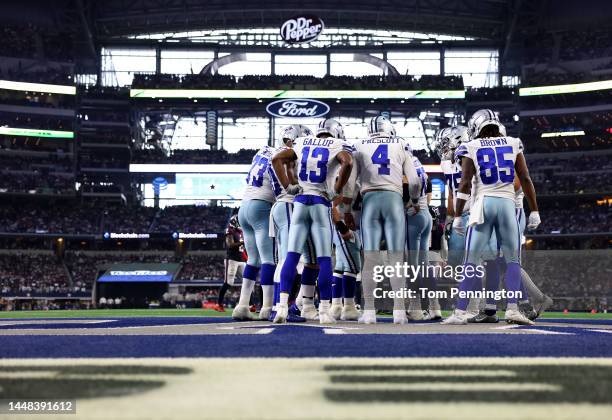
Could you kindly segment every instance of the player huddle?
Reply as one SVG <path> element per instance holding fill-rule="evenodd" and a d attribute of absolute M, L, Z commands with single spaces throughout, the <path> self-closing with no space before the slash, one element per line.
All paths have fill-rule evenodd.
<path fill-rule="evenodd" d="M 255 155 L 246 180 L 246 189 L 238 216 L 248 260 L 242 274 L 243 281 L 239 301 L 232 314 L 234 320 L 256 319 L 249 304 L 258 275 L 263 294 L 259 318 L 279 323 L 318 319 L 321 324 L 333 324 L 339 319 L 369 324 L 376 323 L 374 270 L 383 265 L 430 265 L 429 253 L 432 219 L 429 208 L 431 184 L 423 167 L 405 140 L 398 136 L 389 120 L 379 115 L 369 122 L 366 137 L 351 144 L 345 141 L 342 125 L 332 118 L 321 121 L 315 134 L 302 125 L 290 126 L 282 132 L 280 148 L 264 147 Z M 536 228 L 540 222 L 535 192 L 527 169 L 521 140 L 507 136 L 495 113 L 489 110 L 480 110 L 473 115 L 466 127 L 459 126 L 441 130 L 436 136 L 436 146 L 448 184 L 449 196 L 445 230 L 448 241 L 447 265 L 484 266 L 487 270 L 472 270 L 459 285 L 459 291 L 499 290 L 502 271 L 506 290 L 530 299 L 532 307 L 527 312 L 516 298 L 507 298 L 506 321 L 529 325 L 551 301 L 536 288 L 520 265 L 522 233 L 525 227 Z M 391 274 L 389 280 L 393 295 L 393 323 L 404 324 L 410 319 L 441 319 L 440 305 L 435 298 L 429 300 L 429 311 L 422 311 L 420 298 L 409 299 L 408 306 L 400 291 L 406 289 L 407 278 Z M 495 300 L 480 301 L 459 298 L 453 315 L 441 322 L 448 324 L 466 324 L 470 322 L 498 322 Z M 363 288 L 362 311 L 358 310 L 355 301 L 359 274 Z M 532 211 L 526 223 L 522 205 L 524 194 Z M 298 277 L 300 282 L 295 304 L 290 306 L 290 297 Z M 435 278 L 417 279 L 430 289 L 435 289 Z M 315 289 L 318 293 L 319 307 L 315 307 Z"/>

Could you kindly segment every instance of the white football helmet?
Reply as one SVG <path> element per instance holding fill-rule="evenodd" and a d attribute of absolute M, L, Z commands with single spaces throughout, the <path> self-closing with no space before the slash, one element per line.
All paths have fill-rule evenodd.
<path fill-rule="evenodd" d="M 367 131 L 369 136 L 392 137 L 396 136 L 396 131 L 392 123 L 386 117 L 382 116 L 372 117 L 369 123 Z"/>
<path fill-rule="evenodd" d="M 281 133 L 280 139 L 282 144 L 278 146 L 286 145 L 287 146 L 291 146 L 299 136 L 300 137 L 312 136 L 312 131 L 307 127 L 303 125 L 297 124 L 287 126 Z"/>
<path fill-rule="evenodd" d="M 448 153 L 449 149 L 450 135 L 451 129 L 452 128 L 449 127 L 438 130 L 434 138 L 434 142 L 433 147 L 436 152 L 441 160 L 448 160 L 449 158 Z"/>
<path fill-rule="evenodd" d="M 321 134 L 328 134 L 335 138 L 340 139 L 345 139 L 343 128 L 341 124 L 337 120 L 330 118 L 323 120 L 320 122 L 316 133 L 317 137 Z"/>
<path fill-rule="evenodd" d="M 449 136 L 448 151 L 448 158 L 454 162 L 454 155 L 456 150 L 461 144 L 469 142 L 471 139 L 469 135 L 469 131 L 467 127 L 460 125 L 451 128 Z"/>
<path fill-rule="evenodd" d="M 474 113 L 468 122 L 467 126 L 469 131 L 469 135 L 472 139 L 478 137 L 483 128 L 489 125 L 493 125 L 499 128 L 500 134 L 505 135 L 505 127 L 501 123 L 497 114 L 493 111 L 489 109 L 480 109 Z"/>

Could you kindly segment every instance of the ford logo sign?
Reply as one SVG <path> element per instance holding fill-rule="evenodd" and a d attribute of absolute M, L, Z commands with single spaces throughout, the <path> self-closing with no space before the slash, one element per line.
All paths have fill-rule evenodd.
<path fill-rule="evenodd" d="M 294 44 L 305 43 L 313 41 L 320 35 L 324 28 L 324 23 L 320 18 L 314 15 L 303 15 L 301 16 L 296 16 L 287 20 L 282 24 L 280 33 L 283 40 L 290 44 Z"/>
<path fill-rule="evenodd" d="M 273 102 L 267 105 L 266 110 L 272 116 L 283 118 L 314 118 L 324 116 L 330 111 L 330 107 L 323 102 L 317 100 L 307 99 L 281 99 Z"/>

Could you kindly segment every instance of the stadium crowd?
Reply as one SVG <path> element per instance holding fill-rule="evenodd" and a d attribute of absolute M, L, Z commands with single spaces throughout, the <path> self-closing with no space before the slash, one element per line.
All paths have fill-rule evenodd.
<path fill-rule="evenodd" d="M 188 75 L 158 74 L 136 74 L 132 83 L 133 88 L 170 88 L 229 89 L 286 89 L 351 90 L 366 90 L 403 89 L 409 90 L 432 89 L 464 89 L 463 79 L 459 76 L 424 75 L 418 78 L 413 76 L 364 76 L 360 77 L 346 76 L 327 76 L 320 78 L 314 76 L 292 75 L 248 75 L 241 77 L 226 75 L 206 75 L 202 74 Z"/>
<path fill-rule="evenodd" d="M 250 164 L 257 150 L 249 149 L 242 149 L 235 153 L 229 153 L 224 150 L 173 150 L 171 154 L 167 155 L 159 149 L 140 149 L 134 151 L 131 163 L 152 163 L 175 164 L 216 164 L 225 163 Z"/>
<path fill-rule="evenodd" d="M 78 291 L 70 286 L 70 280 L 62 262 L 52 255 L 22 252 L 22 253 L 0 254 L 0 291 L 2 294 L 31 295 L 51 295 L 66 294 Z"/>

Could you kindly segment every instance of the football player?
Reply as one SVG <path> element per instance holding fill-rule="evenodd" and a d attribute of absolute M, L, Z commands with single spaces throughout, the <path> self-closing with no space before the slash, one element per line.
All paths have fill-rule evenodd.
<path fill-rule="evenodd" d="M 272 207 L 271 215 L 272 221 L 270 235 L 276 238 L 277 247 L 278 263 L 274 279 L 274 288 L 275 292 L 274 305 L 278 303 L 280 296 L 280 272 L 287 253 L 289 231 L 294 207 L 294 195 L 289 193 L 279 183 L 278 178 L 275 173 L 272 179 L 273 188 L 276 194 L 276 202 Z M 301 274 L 301 283 L 299 295 L 301 299 L 301 316 L 307 319 L 315 319 L 319 316 L 314 303 L 315 286 L 318 270 L 314 253 L 314 245 L 309 237 L 303 252 L 306 262 Z M 277 151 L 277 153 L 293 146 L 297 138 L 312 136 L 311 130 L 303 125 L 292 125 L 283 130 L 281 137 L 282 144 Z M 284 169 L 290 181 L 294 185 L 298 183 L 295 171 L 295 161 L 288 161 Z M 270 316 L 272 321 L 276 315 L 275 309 Z M 290 317 L 288 321 L 299 321 Z"/>
<path fill-rule="evenodd" d="M 242 279 L 243 272 L 246 265 L 246 254 L 244 248 L 243 234 L 238 219 L 238 215 L 236 214 L 230 217 L 225 233 L 226 257 L 224 261 L 225 270 L 224 273 L 224 283 L 219 291 L 217 305 L 213 308 L 220 312 L 225 312 L 224 303 L 225 295 L 230 286 L 233 286 L 236 278 Z"/>
<path fill-rule="evenodd" d="M 395 130 L 391 122 L 385 117 L 379 116 L 371 119 L 368 125 L 368 137 L 356 142 L 354 155 L 356 175 L 360 183 L 361 194 L 363 198 L 360 227 L 364 252 L 364 262 L 362 280 L 364 311 L 358 322 L 369 324 L 376 323 L 376 312 L 374 298 L 374 266 L 382 266 L 381 241 L 384 235 L 387 246 L 388 265 L 402 264 L 406 237 L 406 223 L 404 213 L 404 199 L 408 195 L 414 206 L 415 212 L 419 211 L 418 202 L 421 186 L 412 158 L 412 154 L 404 140 L 396 136 Z M 407 322 L 404 299 L 397 292 L 393 305 L 393 313 L 394 323 L 403 324 Z M 390 278 L 393 291 L 398 292 L 405 287 L 405 277 L 395 275 Z M 404 196 L 404 176 L 408 181 L 407 192 Z"/>
<path fill-rule="evenodd" d="M 288 299 L 291 286 L 296 274 L 296 269 L 309 234 L 313 240 L 319 268 L 318 282 L 320 302 L 319 309 L 319 321 L 323 324 L 336 322 L 329 312 L 331 298 L 332 268 L 331 256 L 332 248 L 331 202 L 337 194 L 341 200 L 342 191 L 350 175 L 353 164 L 352 148 L 344 139 L 343 129 L 340 123 L 333 119 L 324 119 L 319 125 L 316 137 L 310 136 L 296 139 L 293 149 L 286 149 L 277 153 L 272 160 L 272 164 L 282 186 L 289 192 L 295 191 L 293 219 L 289 229 L 288 250 L 281 272 L 281 289 L 277 312 L 274 322 L 279 323 L 286 322 L 288 314 Z M 296 161 L 299 185 L 291 184 L 285 168 L 290 161 Z"/>
<path fill-rule="evenodd" d="M 331 314 L 336 319 L 357 321 L 360 314 L 355 305 L 355 296 L 358 276 L 361 270 L 361 244 L 359 236 L 356 231 L 355 221 L 352 212 L 353 201 L 351 195 L 355 188 L 346 188 L 342 202 L 336 201 L 332 207 L 332 220 L 334 224 L 333 238 L 336 258 L 332 283 L 332 297 Z M 355 177 L 351 176 L 346 186 L 356 182 Z"/>
<path fill-rule="evenodd" d="M 533 321 L 538 318 L 541 313 L 553 304 L 553 300 L 548 296 L 544 295 L 534 283 L 528 273 L 521 266 L 521 299 L 519 299 L 520 308 L 528 308 L 523 312 L 527 318 Z M 503 257 L 499 257 L 494 260 L 486 262 L 487 266 L 486 277 L 486 288 L 489 292 L 499 290 L 500 274 L 506 266 Z M 523 207 L 524 194 L 519 179 L 515 176 L 514 182 L 515 196 L 516 216 L 522 243 L 523 243 L 523 236 L 526 226 L 525 213 Z M 493 323 L 500 322 L 496 314 L 497 308 L 497 302 L 492 298 L 487 298 L 485 306 L 476 317 L 469 319 L 468 322 L 479 323 Z M 494 247 L 498 248 L 494 235 L 492 235 L 493 243 L 489 243 L 489 249 L 485 253 L 492 253 L 490 248 Z"/>
<path fill-rule="evenodd" d="M 441 157 L 441 167 L 445 176 L 448 194 L 447 205 L 447 215 L 445 223 L 445 236 L 448 245 L 447 264 L 456 267 L 462 264 L 464 253 L 465 255 L 465 232 L 459 231 L 453 228 L 453 220 L 456 215 L 456 197 L 462 174 L 461 169 L 461 164 L 455 158 L 455 152 L 460 145 L 470 141 L 470 138 L 467 127 L 459 125 L 451 128 L 442 129 L 439 133 L 438 143 L 440 146 L 438 153 Z M 474 298 L 469 300 L 467 311 L 472 316 L 476 316 L 479 311 L 479 304 L 480 300 Z M 468 200 L 465 204 L 461 217 L 465 225 L 467 225 L 469 214 L 470 204 Z M 476 281 L 482 281 L 480 278 Z"/>
<path fill-rule="evenodd" d="M 275 268 L 274 255 L 274 241 L 269 235 L 269 223 L 271 207 L 275 200 L 275 196 L 271 182 L 271 177 L 274 176 L 270 164 L 274 149 L 266 145 L 257 152 L 253 159 L 246 181 L 246 188 L 238 215 L 239 222 L 243 231 L 244 243 L 248 257 L 247 263 L 243 273 L 243 280 L 239 302 L 232 313 L 232 317 L 237 320 L 249 320 L 254 318 L 249 309 L 249 303 L 256 279 L 260 271 L 260 282 L 263 294 L 262 305 L 259 316 L 260 319 L 268 319 L 272 309 L 274 291 L 273 280 Z"/>
<path fill-rule="evenodd" d="M 460 185 L 456 197 L 457 201 L 453 226 L 460 232 L 467 228 L 461 216 L 466 202 L 473 196 L 466 235 L 466 251 L 464 259 L 465 280 L 460 284 L 460 291 L 474 290 L 476 266 L 480 261 L 494 231 L 507 265 L 505 283 L 508 292 L 506 318 L 511 321 L 523 325 L 533 325 L 532 321 L 528 319 L 518 310 L 517 297 L 520 293 L 520 259 L 521 237 L 516 216 L 514 181 L 515 173 L 521 182 L 531 209 L 527 226 L 531 228 L 538 227 L 540 220 L 535 192 L 523 153 L 523 147 L 521 139 L 503 136 L 500 130 L 501 124 L 496 114 L 492 110 L 485 109 L 475 112 L 468 122 L 469 135 L 474 139 L 458 147 L 456 157 L 461 158 L 462 174 Z M 448 324 L 465 324 L 467 320 L 467 299 L 459 298 L 454 314 L 444 322 Z M 475 179 L 473 187 L 471 178 Z"/>
<path fill-rule="evenodd" d="M 416 211 L 415 206 L 411 203 L 407 203 L 406 213 L 407 221 L 406 246 L 409 264 L 415 266 L 419 265 L 426 271 L 429 263 L 429 247 L 432 225 L 432 218 L 428 208 L 432 190 L 431 183 L 428 177 L 423 166 L 418 158 L 413 157 L 413 161 L 420 184 L 420 194 L 417 205 L 422 211 Z M 414 320 L 423 320 L 423 312 L 421 308 L 421 297 L 410 299 L 408 314 L 409 319 Z M 421 276 L 418 282 L 422 283 L 421 279 L 426 276 Z M 425 287 L 424 283 L 419 285 L 421 287 Z M 417 282 L 414 278 L 412 282 Z"/>

